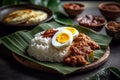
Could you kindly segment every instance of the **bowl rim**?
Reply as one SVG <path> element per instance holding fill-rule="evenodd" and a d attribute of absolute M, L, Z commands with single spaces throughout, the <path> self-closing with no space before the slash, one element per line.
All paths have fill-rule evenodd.
<path fill-rule="evenodd" d="M 100 10 L 108 12 L 120 12 L 120 10 L 106 10 L 101 7 L 108 4 L 112 4 L 119 5 L 120 7 L 120 4 L 116 2 L 103 2 L 99 4 L 98 7 Z"/>
<path fill-rule="evenodd" d="M 81 9 L 77 9 L 80 10 L 84 10 L 86 8 L 84 4 L 82 3 L 73 2 L 69 2 L 62 4 L 62 5 L 64 9 L 72 10 L 73 9 L 65 8 L 64 5 L 69 4 L 74 4 L 81 5 L 83 6 L 79 8 Z M 77 11 L 77 10 L 73 10 L 73 11 Z"/>

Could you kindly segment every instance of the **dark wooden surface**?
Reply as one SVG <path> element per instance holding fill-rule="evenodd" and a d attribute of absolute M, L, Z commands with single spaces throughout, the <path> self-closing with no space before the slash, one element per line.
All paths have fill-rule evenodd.
<path fill-rule="evenodd" d="M 79 80 L 83 79 L 92 75 L 101 69 L 105 67 L 112 66 L 116 67 L 116 68 L 120 69 L 120 41 L 118 42 L 112 41 L 110 44 L 110 56 L 107 62 L 101 66 L 93 70 L 87 72 L 74 74 L 65 76 L 56 74 L 53 74 L 42 72 L 35 70 L 32 69 L 24 66 L 15 60 L 12 55 L 10 50 L 9 50 L 1 44 L 0 47 L 0 80 Z M 85 10 L 80 16 L 82 16 L 86 14 L 89 14 L 98 15 L 102 16 L 97 7 L 98 4 L 102 2 L 100 1 L 82 1 L 80 2 L 85 4 L 87 8 Z M 16 31 L 16 29 L 10 29 L 12 28 L 6 29 L 6 27 L 1 24 L 0 25 L 0 36 L 2 36 L 12 33 Z M 100 32 L 104 34 L 106 34 L 106 32 L 104 28 L 100 31 Z M 117 21 L 120 21 L 120 18 L 118 18 Z M 63 11 L 62 8 L 61 11 Z"/>

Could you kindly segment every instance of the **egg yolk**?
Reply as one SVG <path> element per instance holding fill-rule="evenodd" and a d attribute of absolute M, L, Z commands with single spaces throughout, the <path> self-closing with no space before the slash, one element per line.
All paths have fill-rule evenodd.
<path fill-rule="evenodd" d="M 70 36 L 68 34 L 64 33 L 61 33 L 57 35 L 56 40 L 58 42 L 62 44 L 66 42 L 70 39 Z"/>
<path fill-rule="evenodd" d="M 68 28 L 70 27 L 64 29 L 71 31 L 69 32 L 72 32 L 72 34 L 75 34 L 75 29 L 73 28 Z"/>

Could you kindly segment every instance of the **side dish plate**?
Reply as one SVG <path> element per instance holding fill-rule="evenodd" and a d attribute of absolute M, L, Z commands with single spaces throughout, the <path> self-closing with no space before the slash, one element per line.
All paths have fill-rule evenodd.
<path fill-rule="evenodd" d="M 31 5 L 26 4 L 22 4 L 20 5 L 16 5 L 4 6 L 0 8 L 0 23 L 3 23 L 4 25 L 11 26 L 34 26 L 40 24 L 40 23 L 48 21 L 52 19 L 53 17 L 53 12 L 49 9 L 45 7 L 41 6 Z M 17 24 L 12 24 L 4 22 L 3 19 L 10 13 L 17 10 L 24 10 L 25 9 L 30 9 L 39 11 L 43 11 L 47 13 L 48 15 L 48 17 L 44 20 L 40 22 L 38 22 L 34 24 L 21 24 L 17 25 L 19 24 L 15 25 Z"/>

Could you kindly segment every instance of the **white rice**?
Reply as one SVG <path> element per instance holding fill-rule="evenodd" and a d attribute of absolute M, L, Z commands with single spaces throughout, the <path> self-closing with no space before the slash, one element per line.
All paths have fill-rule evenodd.
<path fill-rule="evenodd" d="M 61 50 L 59 50 L 52 46 L 51 40 L 53 39 L 49 38 L 46 38 L 41 35 L 43 32 L 36 34 L 34 38 L 32 39 L 27 51 L 29 55 L 37 59 L 38 60 L 42 61 L 57 62 L 63 62 L 65 57 L 67 56 L 68 52 L 67 53 L 68 50 L 67 49 Z"/>

